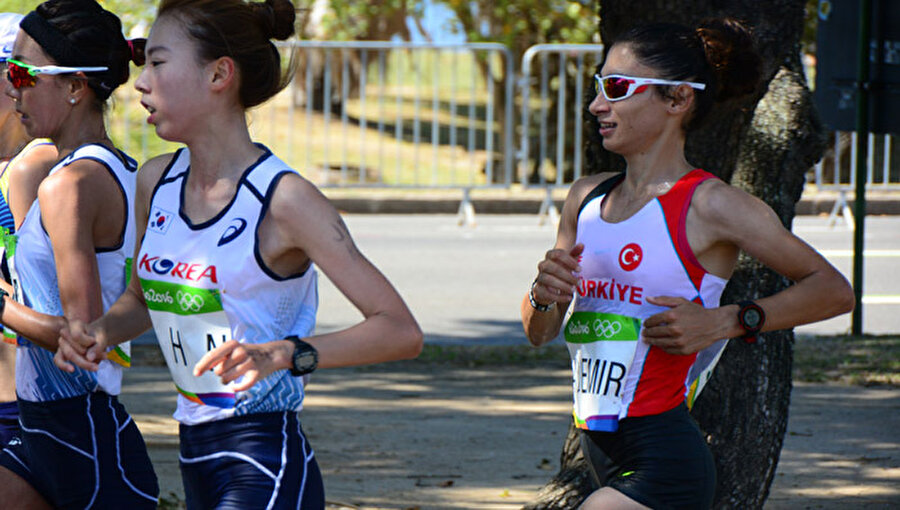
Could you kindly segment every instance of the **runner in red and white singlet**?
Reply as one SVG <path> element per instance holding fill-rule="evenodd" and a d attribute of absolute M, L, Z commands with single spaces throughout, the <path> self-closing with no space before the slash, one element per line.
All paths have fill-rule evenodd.
<path fill-rule="evenodd" d="M 747 28 L 732 19 L 711 19 L 694 28 L 668 24 L 647 25 L 627 31 L 612 44 L 596 80 L 597 95 L 588 110 L 597 117 L 604 148 L 625 158 L 625 173 L 592 175 L 574 182 L 562 210 L 556 244 L 538 265 L 539 272 L 522 304 L 523 327 L 532 345 L 543 345 L 563 332 L 572 360 L 575 425 L 582 430 L 582 448 L 600 487 L 583 502 L 582 509 L 710 509 L 716 490 L 716 466 L 703 435 L 687 409 L 707 381 L 727 338 L 755 338 L 755 334 L 822 320 L 851 310 L 854 302 L 850 284 L 823 257 L 788 231 L 768 205 L 689 163 L 684 150 L 687 133 L 699 126 L 715 103 L 755 93 L 761 76 L 760 61 Z M 790 288 L 757 300 L 723 305 L 718 301 L 742 251 L 794 282 Z M 573 301 L 571 316 L 565 314 Z"/>

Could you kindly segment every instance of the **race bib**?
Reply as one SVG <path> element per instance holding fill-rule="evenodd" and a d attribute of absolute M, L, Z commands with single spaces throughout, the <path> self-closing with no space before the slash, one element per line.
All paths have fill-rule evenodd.
<path fill-rule="evenodd" d="M 193 376 L 193 367 L 207 352 L 221 345 L 232 337 L 228 319 L 222 306 L 221 297 L 217 289 L 204 289 L 170 283 L 142 279 L 141 284 L 157 338 L 178 392 L 193 403 L 224 408 L 233 408 L 235 404 L 235 393 L 230 387 L 221 383 L 221 379 L 210 371 L 198 377 Z"/>
<path fill-rule="evenodd" d="M 21 303 L 21 292 L 17 273 L 15 266 L 14 258 L 17 244 L 17 235 L 11 232 L 6 228 L 1 228 L 0 233 L 2 236 L 2 246 L 6 260 L 11 279 L 10 283 L 13 289 L 13 295 L 9 297 L 14 300 Z M 18 341 L 18 335 L 11 327 L 4 326 L 2 332 L 4 342 L 11 345 L 17 345 Z"/>
<path fill-rule="evenodd" d="M 617 430 L 626 375 L 633 359 L 641 328 L 641 320 L 634 318 L 615 314 L 584 311 L 573 312 L 566 325 L 564 334 L 572 361 L 574 406 L 574 418 L 576 427 L 588 430 L 611 432 Z"/>

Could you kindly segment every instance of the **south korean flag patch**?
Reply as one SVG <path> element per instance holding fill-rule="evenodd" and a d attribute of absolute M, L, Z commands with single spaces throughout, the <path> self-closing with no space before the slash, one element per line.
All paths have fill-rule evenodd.
<path fill-rule="evenodd" d="M 165 235 L 170 225 L 174 218 L 174 213 L 165 210 L 155 206 L 151 209 L 147 227 L 147 230 L 153 232 L 163 235 Z"/>

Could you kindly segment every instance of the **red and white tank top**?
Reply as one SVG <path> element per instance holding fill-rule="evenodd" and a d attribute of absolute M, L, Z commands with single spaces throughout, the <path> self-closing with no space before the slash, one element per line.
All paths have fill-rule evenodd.
<path fill-rule="evenodd" d="M 621 418 L 659 414 L 675 407 L 687 398 L 689 405 L 707 380 L 726 342 L 722 339 L 698 354 L 685 356 L 669 354 L 644 342 L 642 338 L 642 321 L 666 308 L 647 303 L 646 297 L 663 296 L 683 297 L 709 308 L 717 307 L 727 280 L 709 273 L 701 267 L 689 245 L 685 230 L 687 213 L 696 187 L 714 175 L 696 168 L 684 176 L 665 194 L 650 201 L 631 217 L 619 223 L 605 222 L 601 215 L 602 200 L 624 177 L 624 173 L 602 183 L 585 198 L 578 215 L 576 241 L 584 244 L 576 296 L 564 333 L 572 361 L 575 424 L 578 428 L 602 431 L 616 431 Z"/>

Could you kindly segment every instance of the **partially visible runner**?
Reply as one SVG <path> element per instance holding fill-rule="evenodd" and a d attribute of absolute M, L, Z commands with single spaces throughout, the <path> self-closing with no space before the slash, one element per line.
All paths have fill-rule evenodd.
<path fill-rule="evenodd" d="M 9 205 L 9 191 L 12 171 L 13 167 L 24 168 L 26 159 L 37 164 L 36 157 L 40 159 L 44 151 L 49 156 L 33 169 L 14 173 L 23 177 L 35 177 L 38 182 L 46 176 L 56 158 L 56 150 L 51 144 L 45 144 L 46 149 L 31 150 L 31 145 L 26 146 L 31 139 L 17 117 L 12 101 L 0 99 L 0 238 L 5 238 L 6 234 L 14 232 L 16 227 L 15 216 Z M 8 343 L 0 344 L 0 446 L 4 445 L 19 433 L 19 408 L 16 404 L 16 365 L 15 332 L 0 327 Z M 22 14 L 0 13 L 0 65 L 5 73 L 6 61 L 12 54 L 12 48 L 19 30 L 19 22 L 22 18 Z M 12 295 L 13 291 L 6 262 L 5 250 L 0 242 L 0 272 L 4 273 L 0 286 L 7 294 Z M 35 186 L 32 198 L 38 193 Z M 22 211 L 20 218 L 25 215 Z"/>
<path fill-rule="evenodd" d="M 687 409 L 706 381 L 729 337 L 753 342 L 759 332 L 788 328 L 845 313 L 854 307 L 853 293 L 843 276 L 814 250 L 783 227 L 775 213 L 760 200 L 689 164 L 684 153 L 685 134 L 699 125 L 715 103 L 751 93 L 758 87 L 760 62 L 748 31 L 737 21 L 714 18 L 693 29 L 664 23 L 631 29 L 613 43 L 596 81 L 598 94 L 588 109 L 597 117 L 605 149 L 625 156 L 626 172 L 585 177 L 573 184 L 565 202 L 555 247 L 547 253 L 521 310 L 524 329 L 532 345 L 542 345 L 557 336 L 574 294 L 574 306 L 563 332 L 572 358 L 575 425 L 583 431 L 582 446 L 601 487 L 582 504 L 584 509 L 698 509 L 711 507 L 715 490 L 715 465 L 704 438 Z M 794 282 L 788 289 L 762 299 L 720 306 L 720 296 L 734 268 L 741 249 Z"/>
<path fill-rule="evenodd" d="M 95 369 L 91 360 L 103 359 L 108 347 L 136 336 L 153 325 L 179 394 L 174 418 L 180 422 L 180 462 L 188 508 L 269 508 L 314 510 L 324 508 L 324 490 L 320 472 L 299 420 L 307 376 L 314 369 L 373 363 L 418 356 L 423 336 L 411 313 L 391 284 L 357 249 L 342 218 L 316 187 L 261 145 L 253 143 L 248 130 L 246 110 L 265 102 L 285 87 L 290 73 L 281 70 L 281 58 L 271 39 L 287 39 L 294 31 L 294 6 L 287 0 L 247 3 L 241 0 L 163 0 L 147 43 L 147 65 L 136 83 L 151 122 L 161 138 L 184 143 L 187 147 L 147 162 L 139 174 L 137 209 L 140 244 L 129 289 L 102 318 L 86 326 L 73 322 L 60 340 L 58 366 L 71 370 L 70 363 Z M 364 315 L 361 322 L 345 330 L 313 336 L 318 301 L 316 265 Z"/>
<path fill-rule="evenodd" d="M 55 147 L 47 140 L 32 140 L 16 115 L 13 102 L 7 98 L 0 98 L 0 239 L 13 232 L 24 218 L 26 209 L 36 197 L 37 187 L 57 158 Z M 15 386 L 15 331 L 0 327 L 7 342 L 0 344 L 0 446 L 7 444 L 19 431 Z M 0 65 L 5 73 L 6 60 L 10 58 L 22 15 L 13 13 L 0 13 Z M 4 275 L 0 286 L 9 296 L 14 294 L 6 260 L 4 247 L 0 242 L 0 271 Z M 11 187 L 16 189 L 14 203 L 10 193 Z"/>
<path fill-rule="evenodd" d="M 50 0 L 23 18 L 7 68 L 6 94 L 13 99 L 22 123 L 30 136 L 51 138 L 61 158 L 43 179 L 18 231 L 4 237 L 18 304 L 0 295 L 0 320 L 18 333 L 16 381 L 21 428 L 20 441 L 11 441 L 0 455 L 0 501 L 15 501 L 17 508 L 157 508 L 158 484 L 137 426 L 115 397 L 120 391 L 121 365 L 106 360 L 97 372 L 82 370 L 64 374 L 52 364 L 59 332 L 68 319 L 88 321 L 97 318 L 123 293 L 126 283 L 126 259 L 133 253 L 135 229 L 132 207 L 136 180 L 136 162 L 114 147 L 107 135 L 104 120 L 105 102 L 115 88 L 127 80 L 132 49 L 123 36 L 119 19 L 92 0 Z M 109 356 L 126 365 L 127 356 Z M 11 198 L 19 198 L 15 186 Z"/>

